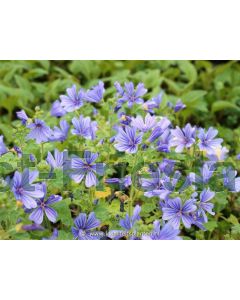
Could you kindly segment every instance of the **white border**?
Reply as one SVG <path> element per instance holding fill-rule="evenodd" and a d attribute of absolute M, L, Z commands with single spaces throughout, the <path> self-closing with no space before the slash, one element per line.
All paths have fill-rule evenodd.
<path fill-rule="evenodd" d="M 124 0 L 118 1 L 114 0 L 70 0 L 66 1 L 62 0 L 55 1 L 9 0 L 1 3 L 0 29 L 1 33 L 0 59 L 108 59 L 191 59 L 209 59 L 213 60 L 230 59 L 228 60 L 239 59 L 240 52 L 239 31 L 239 0 L 221 0 L 215 1 L 203 0 L 199 1 L 185 0 L 170 0 L 166 1 L 160 0 Z"/>
<path fill-rule="evenodd" d="M 0 31 L 1 35 L 0 59 L 167 59 L 231 59 L 239 59 L 240 53 L 239 24 L 239 1 L 230 0 L 226 1 L 159 0 L 137 1 L 92 0 L 84 1 L 79 0 L 57 1 L 8 0 L 1 3 Z M 238 281 L 240 243 L 236 241 L 153 242 L 141 241 L 104 242 L 34 241 L 1 241 L 0 246 L 0 267 L 1 299 L 71 299 L 75 297 L 82 299 L 153 299 L 237 299 L 239 280 Z"/>
<path fill-rule="evenodd" d="M 192 299 L 196 300 L 211 299 L 237 299 L 239 292 L 239 274 L 240 262 L 239 257 L 240 243 L 235 241 L 164 241 L 160 242 L 154 241 L 51 241 L 10 241 L 12 242 L 0 242 L 1 262 L 0 280 L 1 284 L 1 299 L 37 300 L 50 299 L 113 299 L 117 300 L 128 299 Z"/>

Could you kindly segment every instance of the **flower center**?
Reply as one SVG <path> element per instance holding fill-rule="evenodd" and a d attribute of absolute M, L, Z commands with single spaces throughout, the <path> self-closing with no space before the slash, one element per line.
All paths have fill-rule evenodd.
<path fill-rule="evenodd" d="M 43 202 L 41 202 L 40 206 L 41 208 L 45 208 L 45 203 Z"/>
<path fill-rule="evenodd" d="M 23 189 L 22 187 L 18 187 L 16 190 L 18 194 L 22 195 L 24 190 Z"/>

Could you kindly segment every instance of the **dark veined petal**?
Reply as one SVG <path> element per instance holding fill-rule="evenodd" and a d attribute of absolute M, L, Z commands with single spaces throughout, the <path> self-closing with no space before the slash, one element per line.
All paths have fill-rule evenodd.
<path fill-rule="evenodd" d="M 58 214 L 57 213 L 54 209 L 48 206 L 45 207 L 45 212 L 47 217 L 51 222 L 55 223 L 57 219 Z"/>
<path fill-rule="evenodd" d="M 43 209 L 40 207 L 39 207 L 36 209 L 30 214 L 29 219 L 33 221 L 37 224 L 40 225 L 42 223 L 43 219 Z"/>
<path fill-rule="evenodd" d="M 92 229 L 98 227 L 101 223 L 96 217 L 94 212 L 91 212 L 88 217 L 86 224 L 86 229 L 89 229 L 87 230 Z"/>

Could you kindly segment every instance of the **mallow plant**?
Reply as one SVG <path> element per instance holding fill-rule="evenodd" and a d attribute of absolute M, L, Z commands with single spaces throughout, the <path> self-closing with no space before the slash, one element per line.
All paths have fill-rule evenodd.
<path fill-rule="evenodd" d="M 41 239 L 45 240 L 62 239 L 90 240 L 169 240 L 217 238 L 213 231 L 224 217 L 222 212 L 232 206 L 240 189 L 240 179 L 232 161 L 227 158 L 229 150 L 215 127 L 204 128 L 187 121 L 180 117 L 185 108 L 184 99 L 178 99 L 175 103 L 167 101 L 167 97 L 162 90 L 153 97 L 148 97 L 148 92 L 143 83 L 115 83 L 113 87 L 104 87 L 104 82 L 100 81 L 88 90 L 73 85 L 66 89 L 66 93 L 53 102 L 47 111 L 37 107 L 34 114 L 28 116 L 27 109 L 17 110 L 14 126 L 14 145 L 6 143 L 4 134 L 0 136 L 0 183 L 1 191 L 0 223 L 7 239 Z"/>

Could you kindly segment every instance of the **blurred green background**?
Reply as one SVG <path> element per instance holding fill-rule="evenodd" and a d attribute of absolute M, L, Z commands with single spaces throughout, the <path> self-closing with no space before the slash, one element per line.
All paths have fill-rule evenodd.
<path fill-rule="evenodd" d="M 240 104 L 240 61 L 234 61 L 0 61 L 0 134 L 4 134 L 8 143 L 11 143 L 11 123 L 15 118 L 15 112 L 22 108 L 29 114 L 33 113 L 36 106 L 49 110 L 52 102 L 65 92 L 66 88 L 74 84 L 88 88 L 97 83 L 99 79 L 103 80 L 106 88 L 105 98 L 110 95 L 114 95 L 114 89 L 113 85 L 116 80 L 122 83 L 126 81 L 143 82 L 149 91 L 149 96 L 155 96 L 159 91 L 164 90 L 167 101 L 176 101 L 179 97 L 188 106 L 182 113 L 182 123 L 190 122 L 205 127 L 214 126 L 218 128 L 221 135 L 230 146 L 231 154 L 240 152 L 239 144 Z"/>

